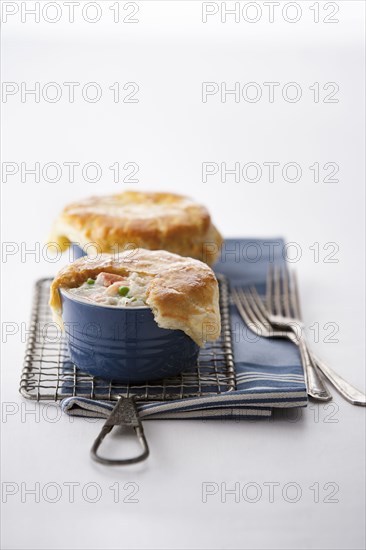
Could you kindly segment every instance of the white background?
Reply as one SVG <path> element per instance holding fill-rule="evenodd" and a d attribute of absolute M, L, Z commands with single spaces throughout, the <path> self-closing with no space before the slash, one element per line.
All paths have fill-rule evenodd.
<path fill-rule="evenodd" d="M 124 189 L 165 190 L 187 194 L 206 204 L 224 236 L 284 237 L 302 252 L 295 265 L 300 277 L 304 315 L 308 328 L 318 321 L 321 341 L 312 345 L 336 370 L 360 388 L 365 388 L 364 327 L 364 2 L 319 3 L 320 23 L 314 23 L 313 2 L 296 2 L 302 11 L 298 23 L 288 23 L 282 14 L 283 3 L 276 9 L 273 24 L 263 1 L 255 4 L 263 12 L 256 24 L 229 16 L 223 24 L 219 13 L 202 22 L 202 2 L 138 2 L 137 24 L 121 22 L 132 9 L 121 4 L 121 21 L 113 23 L 112 1 L 99 2 L 102 18 L 94 24 L 83 20 L 80 6 L 75 8 L 75 23 L 68 22 L 68 10 L 60 1 L 61 19 L 55 24 L 29 16 L 21 23 L 21 6 L 33 7 L 34 2 L 12 2 L 20 11 L 3 22 L 2 79 L 31 87 L 56 81 L 64 92 L 56 104 L 29 96 L 22 103 L 20 92 L 3 100 L 3 162 L 34 164 L 53 162 L 98 162 L 104 173 L 98 183 L 85 182 L 79 169 L 72 184 L 65 169 L 58 183 L 15 174 L 2 183 L 2 224 L 3 252 L 2 471 L 3 491 L 11 481 L 16 492 L 3 503 L 2 539 L 4 548 L 261 548 L 363 548 L 365 544 L 365 429 L 364 410 L 347 404 L 335 393 L 333 406 L 310 405 L 294 423 L 292 415 L 277 414 L 274 421 L 250 422 L 151 421 L 144 424 L 152 455 L 144 465 L 122 469 L 109 469 L 92 463 L 87 452 L 102 423 L 56 417 L 58 409 L 44 409 L 19 397 L 17 388 L 25 349 L 21 323 L 28 323 L 33 283 L 37 278 L 54 274 L 67 260 L 46 261 L 43 245 L 53 220 L 65 203 L 90 194 L 117 192 Z M 223 183 L 219 174 L 202 181 L 202 162 L 257 163 L 263 167 L 262 179 L 257 182 L 235 181 L 232 175 Z M 222 103 L 219 92 L 202 102 L 202 82 L 239 83 L 257 82 L 263 94 L 259 102 L 234 101 L 232 94 Z M 222 490 L 202 501 L 203 482 L 242 488 L 251 482 L 261 489 L 256 503 L 251 491 L 237 502 L 231 494 L 224 503 Z M 280 170 L 271 184 L 263 162 L 299 163 L 303 174 L 298 182 L 283 181 Z M 133 162 L 139 165 L 138 184 L 114 183 L 111 164 Z M 136 81 L 139 103 L 114 103 L 109 85 Z M 338 182 L 314 182 L 311 164 L 333 162 L 339 164 Z M 60 501 L 49 503 L 55 492 L 40 496 L 40 503 L 23 491 L 38 482 L 42 491 L 48 482 L 61 487 Z M 79 90 L 88 82 L 98 82 L 103 92 L 99 102 L 84 101 Z M 284 101 L 281 91 L 287 82 L 297 82 L 303 92 L 300 101 Z M 81 492 L 86 483 L 99 484 L 101 499 L 93 504 Z M 337 103 L 323 103 L 325 83 L 338 83 Z M 122 502 L 132 488 L 123 488 L 126 481 L 138 484 L 137 503 Z M 338 323 L 337 343 L 324 342 L 330 331 L 323 328 L 326 322 Z M 69 103 L 64 82 L 79 82 L 74 103 Z M 337 243 L 336 263 L 326 262 L 326 243 Z M 272 104 L 263 82 L 279 82 Z M 337 23 L 325 23 L 323 19 L 333 11 L 333 5 L 338 6 Z M 117 504 L 110 486 L 119 481 L 122 493 Z M 316 103 L 309 86 L 320 83 L 320 101 Z M 298 502 L 287 502 L 295 495 L 285 484 L 297 483 Z M 325 502 L 333 489 L 329 482 L 339 487 L 334 503 Z M 74 502 L 70 502 L 67 482 L 76 482 Z M 270 503 L 268 484 L 279 483 Z M 319 503 L 314 496 L 314 483 L 320 484 Z M 319 243 L 320 257 L 314 257 L 314 243 Z M 26 251 L 39 247 L 39 253 L 27 255 Z M 55 18 L 52 6 L 46 17 Z M 286 18 L 295 17 L 291 7 Z"/>

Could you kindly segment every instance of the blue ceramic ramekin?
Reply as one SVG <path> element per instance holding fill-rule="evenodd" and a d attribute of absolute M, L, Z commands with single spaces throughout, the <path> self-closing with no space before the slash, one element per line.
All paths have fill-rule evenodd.
<path fill-rule="evenodd" d="M 199 346 L 181 330 L 169 330 L 158 327 L 150 307 L 128 308 L 96 305 L 76 299 L 64 289 L 60 289 L 60 294 L 65 332 L 72 361 L 82 371 L 105 380 L 123 383 L 138 383 L 170 377 L 196 365 L 199 351 Z"/>

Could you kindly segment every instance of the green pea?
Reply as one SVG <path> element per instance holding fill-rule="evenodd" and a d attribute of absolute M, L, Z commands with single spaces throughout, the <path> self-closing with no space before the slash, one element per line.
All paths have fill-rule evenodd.
<path fill-rule="evenodd" d="M 118 293 L 119 295 L 124 297 L 128 294 L 129 290 L 129 287 L 121 286 L 120 288 L 119 286 Z"/>
<path fill-rule="evenodd" d="M 95 284 L 95 280 L 90 278 L 88 278 L 86 282 L 88 283 L 86 284 L 93 285 Z"/>

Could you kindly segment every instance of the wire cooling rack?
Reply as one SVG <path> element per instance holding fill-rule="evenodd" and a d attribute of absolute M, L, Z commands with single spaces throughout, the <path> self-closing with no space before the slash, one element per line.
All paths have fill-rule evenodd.
<path fill-rule="evenodd" d="M 233 358 L 229 306 L 229 289 L 227 280 L 223 275 L 217 274 L 220 291 L 220 307 L 222 326 L 220 338 L 214 342 L 209 342 L 201 349 L 196 367 L 188 370 L 173 378 L 142 384 L 126 384 L 110 383 L 81 372 L 71 361 L 65 339 L 58 325 L 53 321 L 48 303 L 50 286 L 52 279 L 42 279 L 36 282 L 30 327 L 20 385 L 20 392 L 26 399 L 55 401 L 74 396 L 113 401 L 120 395 L 128 397 L 134 394 L 138 400 L 149 401 L 162 401 L 188 398 L 212 394 L 221 394 L 235 389 L 235 372 Z"/>

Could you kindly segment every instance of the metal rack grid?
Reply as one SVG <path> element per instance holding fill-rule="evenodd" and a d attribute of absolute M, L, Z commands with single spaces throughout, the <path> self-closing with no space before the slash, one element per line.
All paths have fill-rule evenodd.
<path fill-rule="evenodd" d="M 75 396 L 112 401 L 120 395 L 127 396 L 135 395 L 137 400 L 150 401 L 162 401 L 188 398 L 211 394 L 221 394 L 235 389 L 235 374 L 232 347 L 229 306 L 229 288 L 226 278 L 218 273 L 220 293 L 220 305 L 222 329 L 220 338 L 214 342 L 209 342 L 201 349 L 197 366 L 193 369 L 188 370 L 173 378 L 138 385 L 110 383 L 81 372 L 71 361 L 68 353 L 67 344 L 59 327 L 53 322 L 48 302 L 51 279 L 42 279 L 36 282 L 30 327 L 20 385 L 20 392 L 26 399 L 56 401 L 68 397 Z"/>

